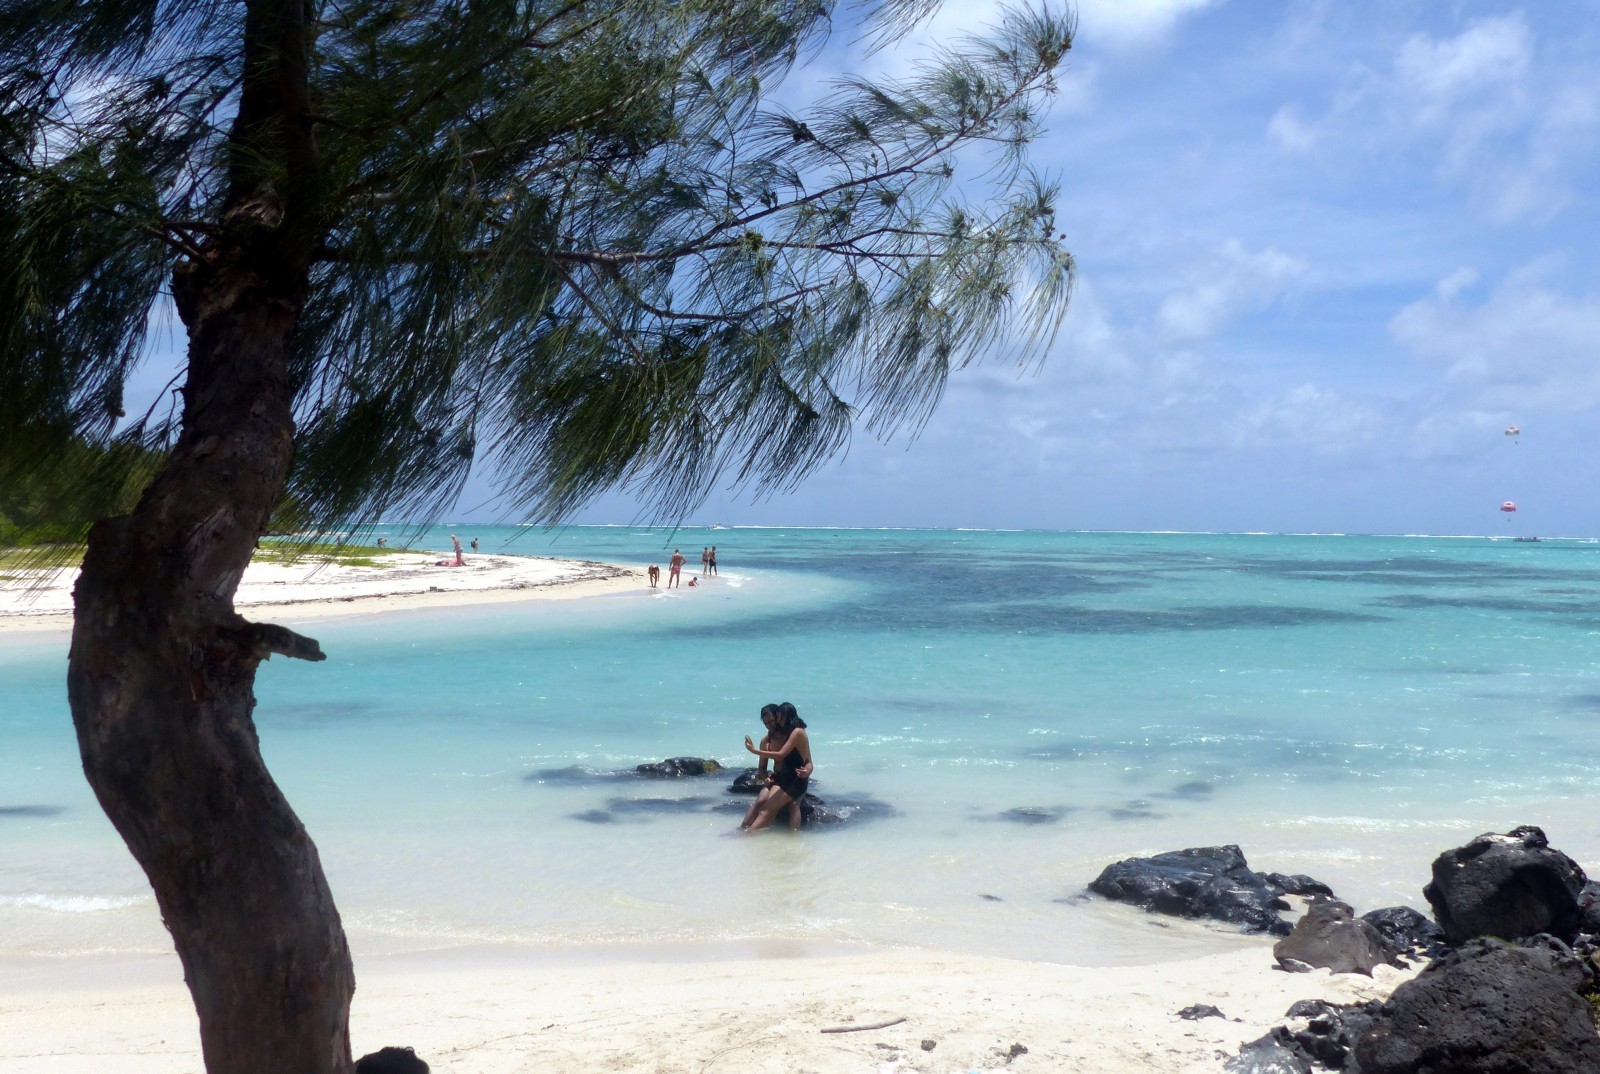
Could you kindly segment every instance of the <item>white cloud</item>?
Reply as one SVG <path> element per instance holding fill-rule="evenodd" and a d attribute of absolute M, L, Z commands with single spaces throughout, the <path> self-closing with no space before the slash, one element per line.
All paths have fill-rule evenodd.
<path fill-rule="evenodd" d="M 1242 410 L 1237 419 L 1237 442 L 1244 447 L 1292 444 L 1305 445 L 1325 453 L 1339 454 L 1364 447 L 1374 439 L 1382 424 L 1379 413 L 1370 405 L 1350 399 L 1338 392 L 1309 383 L 1303 383 L 1288 390 L 1259 400 Z"/>
<path fill-rule="evenodd" d="M 1316 145 L 1317 133 L 1316 128 L 1301 118 L 1297 109 L 1293 104 L 1280 107 L 1269 122 L 1267 130 L 1269 137 L 1284 150 L 1298 154 L 1311 150 Z"/>
<path fill-rule="evenodd" d="M 1558 259 L 1545 259 L 1512 272 L 1485 300 L 1474 306 L 1461 301 L 1460 289 L 1449 285 L 1459 272 L 1441 282 L 1433 295 L 1404 307 L 1389 323 L 1392 337 L 1416 357 L 1444 368 L 1446 379 L 1491 411 L 1537 408 L 1576 412 L 1600 408 L 1600 364 L 1592 358 L 1596 339 L 1600 339 L 1600 295 L 1573 297 L 1559 293 L 1546 282 L 1562 268 Z"/>
<path fill-rule="evenodd" d="M 1078 0 L 1080 39 L 1093 45 L 1116 49 L 1144 46 L 1162 41 L 1184 17 L 1217 4 L 1221 0 Z"/>
<path fill-rule="evenodd" d="M 1534 36 L 1521 12 L 1475 22 L 1455 36 L 1437 39 L 1418 34 L 1410 36 L 1398 49 L 1387 90 L 1404 123 L 1417 133 L 1439 140 L 1438 174 L 1448 181 L 1465 184 L 1492 221 L 1502 224 L 1523 220 L 1541 223 L 1553 218 L 1572 200 L 1570 162 L 1591 143 L 1600 110 L 1592 84 L 1593 71 L 1565 71 L 1540 65 Z"/>
<path fill-rule="evenodd" d="M 1302 259 L 1271 248 L 1251 252 L 1237 239 L 1229 239 L 1209 262 L 1196 267 L 1188 284 L 1162 301 L 1158 318 L 1165 336 L 1173 340 L 1198 340 L 1215 335 L 1243 315 L 1264 310 L 1276 302 L 1295 281 L 1305 273 L 1306 265 Z"/>
<path fill-rule="evenodd" d="M 1518 92 L 1532 61 L 1533 49 L 1531 34 L 1521 12 L 1502 17 L 1482 20 L 1451 39 L 1435 40 L 1420 34 L 1410 36 L 1400 47 L 1394 69 L 1398 81 L 1419 109 L 1419 119 L 1425 122 L 1441 119 L 1462 102 L 1493 106 L 1498 96 Z"/>

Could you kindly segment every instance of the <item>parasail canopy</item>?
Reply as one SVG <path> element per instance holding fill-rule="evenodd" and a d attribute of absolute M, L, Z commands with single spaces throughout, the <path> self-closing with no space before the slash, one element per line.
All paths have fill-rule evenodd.
<path fill-rule="evenodd" d="M 1514 437 L 1519 435 L 1521 431 L 1518 426 L 1513 425 L 1508 427 L 1504 430 L 1506 436 Z"/>
<path fill-rule="evenodd" d="M 1517 504 L 1512 501 L 1505 501 L 1500 505 L 1500 509 L 1502 512 L 1513 513 L 1517 511 Z"/>

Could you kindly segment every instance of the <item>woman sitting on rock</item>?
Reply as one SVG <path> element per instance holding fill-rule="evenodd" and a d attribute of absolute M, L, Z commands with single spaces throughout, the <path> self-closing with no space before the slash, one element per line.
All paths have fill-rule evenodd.
<path fill-rule="evenodd" d="M 790 816 L 790 830 L 798 830 L 801 822 L 800 803 L 806 793 L 811 775 L 814 769 L 806 726 L 792 703 L 784 702 L 777 706 L 776 726 L 772 729 L 783 739 L 782 745 L 775 749 L 766 748 L 771 736 L 763 741 L 763 748 L 758 749 L 748 735 L 745 739 L 745 748 L 764 760 L 776 762 L 771 786 L 763 790 L 754 808 L 755 816 L 747 822 L 746 830 L 754 832 L 769 826 L 779 811 L 793 804 Z"/>

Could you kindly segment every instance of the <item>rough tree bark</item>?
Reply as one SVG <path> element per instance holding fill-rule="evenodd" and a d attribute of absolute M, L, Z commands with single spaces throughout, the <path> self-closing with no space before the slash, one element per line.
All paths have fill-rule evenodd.
<path fill-rule="evenodd" d="M 238 583 L 283 491 L 293 454 L 292 388 L 289 361 L 309 278 L 308 265 L 320 236 L 305 64 L 306 12 L 303 0 L 253 0 L 246 6 L 244 72 L 224 214 L 201 259 L 187 260 L 174 271 L 173 293 L 190 338 L 181 437 L 132 515 L 104 520 L 93 527 L 77 588 L 67 689 L 85 772 L 97 798 L 151 881 L 197 1008 L 206 1067 L 213 1074 L 346 1074 L 352 1066 L 347 1021 L 355 980 L 343 931 L 315 846 L 263 764 L 253 718 L 255 670 L 272 652 L 313 661 L 324 658 L 316 642 L 277 626 L 248 623 L 232 607 Z"/>

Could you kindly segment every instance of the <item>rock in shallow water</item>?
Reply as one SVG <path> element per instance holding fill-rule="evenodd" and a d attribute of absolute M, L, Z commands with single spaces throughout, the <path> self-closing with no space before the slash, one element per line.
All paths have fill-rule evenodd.
<path fill-rule="evenodd" d="M 1147 858 L 1129 858 L 1109 866 L 1088 886 L 1092 892 L 1114 900 L 1131 902 L 1154 912 L 1189 918 L 1203 918 L 1242 926 L 1245 930 L 1285 935 L 1292 929 L 1277 913 L 1287 907 L 1273 887 L 1249 868 L 1238 845 L 1193 848 L 1160 854 Z"/>
<path fill-rule="evenodd" d="M 723 766 L 716 760 L 690 757 L 675 757 L 663 761 L 637 765 L 635 770 L 639 775 L 649 778 L 679 778 L 687 776 L 701 776 L 714 774 L 723 770 Z"/>

